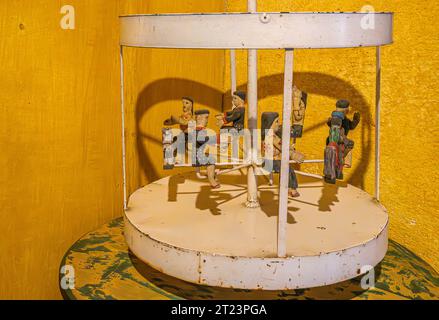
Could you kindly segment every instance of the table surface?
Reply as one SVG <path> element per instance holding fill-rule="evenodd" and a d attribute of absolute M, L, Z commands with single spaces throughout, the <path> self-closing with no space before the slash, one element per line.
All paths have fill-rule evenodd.
<path fill-rule="evenodd" d="M 361 277 L 332 285 L 309 289 L 270 291 L 231 289 L 204 286 L 190 283 L 168 276 L 150 267 L 135 257 L 129 250 L 125 242 L 123 234 L 123 218 L 117 218 L 96 230 L 85 235 L 75 243 L 66 253 L 60 266 L 69 265 L 74 268 L 74 289 L 60 289 L 65 299 L 116 299 L 157 300 L 180 299 L 225 299 L 229 300 L 238 299 L 246 300 L 273 299 L 346 299 L 366 300 L 401 299 L 439 299 L 439 274 L 429 265 L 415 254 L 394 241 L 389 240 L 389 249 L 384 259 L 375 269 L 375 287 L 363 291 L 360 284 Z M 61 279 L 65 274 L 59 274 Z"/>

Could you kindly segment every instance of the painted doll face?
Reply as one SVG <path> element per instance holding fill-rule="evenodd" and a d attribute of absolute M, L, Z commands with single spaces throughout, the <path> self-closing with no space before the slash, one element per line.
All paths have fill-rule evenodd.
<path fill-rule="evenodd" d="M 235 95 L 233 95 L 232 98 L 232 104 L 236 107 L 242 107 L 244 106 L 244 102 L 239 96 Z"/>
<path fill-rule="evenodd" d="M 186 99 L 182 99 L 183 111 L 185 113 L 192 113 L 192 111 L 193 105 L 191 101 Z"/>
<path fill-rule="evenodd" d="M 273 133 L 274 133 L 278 132 L 280 128 L 279 117 L 277 117 L 273 122 L 270 128 L 272 131 L 273 129 Z"/>
<path fill-rule="evenodd" d="M 201 114 L 196 116 L 196 125 L 200 127 L 206 127 L 208 123 L 208 120 L 209 114 Z"/>

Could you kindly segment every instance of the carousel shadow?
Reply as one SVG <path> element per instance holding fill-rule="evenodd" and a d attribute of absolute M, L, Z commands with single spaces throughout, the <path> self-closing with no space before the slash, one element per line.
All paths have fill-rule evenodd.
<path fill-rule="evenodd" d="M 347 182 L 337 181 L 336 184 L 330 184 L 325 182 L 323 187 L 321 196 L 318 202 L 319 210 L 319 211 L 326 212 L 332 212 L 331 207 L 335 205 L 336 202 L 339 202 L 338 196 L 338 191 L 340 187 L 344 188 L 347 187 Z"/>
<path fill-rule="evenodd" d="M 202 185 L 197 195 L 195 207 L 200 210 L 209 210 L 212 215 L 220 215 L 221 211 L 220 204 L 228 201 L 234 198 L 229 192 L 213 191 L 210 185 Z"/>
<path fill-rule="evenodd" d="M 260 209 L 265 213 L 267 217 L 271 217 L 278 216 L 279 212 L 279 206 L 277 193 L 271 190 L 261 190 L 259 194 L 260 205 L 261 205 Z M 287 224 L 293 224 L 297 223 L 293 215 L 293 212 L 297 212 L 300 208 L 289 206 L 287 213 Z"/>
<path fill-rule="evenodd" d="M 142 181 L 144 176 L 149 181 L 154 181 L 163 176 L 163 172 L 159 171 L 147 150 L 149 145 L 154 144 L 161 145 L 161 134 L 160 130 L 155 131 L 150 129 L 157 127 L 149 122 L 142 126 L 142 119 L 146 114 L 161 102 L 179 99 L 183 96 L 192 96 L 195 101 L 195 109 L 200 105 L 205 105 L 222 112 L 224 103 L 229 103 L 230 91 L 224 92 L 203 83 L 179 78 L 164 78 L 153 82 L 146 86 L 138 95 L 135 111 L 135 120 L 136 130 L 135 135 L 139 166 L 141 168 L 137 181 Z M 364 174 L 367 170 L 372 149 L 370 128 L 373 121 L 371 111 L 371 105 L 367 103 L 360 91 L 355 88 L 352 84 L 337 77 L 316 72 L 295 72 L 294 77 L 295 84 L 304 91 L 310 94 L 320 95 L 338 99 L 342 98 L 350 100 L 354 110 L 361 113 L 362 119 L 358 128 L 361 132 L 361 146 L 361 150 L 356 151 L 362 155 L 347 183 L 364 189 Z M 263 99 L 283 94 L 283 73 L 262 77 L 258 79 L 258 99 Z M 304 136 L 308 133 L 326 125 L 327 114 L 322 114 L 322 122 L 310 127 L 304 126 Z M 238 90 L 246 90 L 246 84 L 238 86 Z M 324 146 L 324 141 L 326 137 L 322 137 L 322 154 Z M 177 111 L 170 108 L 167 112 L 172 113 Z M 320 106 L 308 106 L 315 108 Z"/>
<path fill-rule="evenodd" d="M 285 290 L 277 290 L 271 291 L 239 289 L 215 287 L 191 283 L 179 279 L 162 273 L 143 262 L 139 259 L 129 250 L 129 257 L 136 271 L 150 283 L 162 291 L 161 293 L 165 296 L 176 299 L 203 300 L 277 300 L 281 299 L 294 300 L 320 300 L 331 299 L 344 300 L 351 299 L 367 291 L 361 287 L 361 276 L 350 280 L 331 285 L 307 289 Z M 375 276 L 377 280 L 380 277 L 381 271 L 381 263 L 375 269 Z"/>
<path fill-rule="evenodd" d="M 172 175 L 169 177 L 168 188 L 168 202 L 176 202 L 177 200 L 178 185 L 184 183 L 186 179 L 184 175 L 182 174 L 178 174 L 176 175 Z"/>

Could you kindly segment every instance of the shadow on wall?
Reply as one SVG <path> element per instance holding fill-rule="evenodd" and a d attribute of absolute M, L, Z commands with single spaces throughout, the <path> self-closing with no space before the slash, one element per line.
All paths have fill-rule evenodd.
<path fill-rule="evenodd" d="M 221 112 L 226 97 L 230 97 L 230 91 L 223 92 L 205 84 L 185 79 L 173 78 L 165 78 L 153 82 L 144 88 L 139 95 L 136 104 L 136 112 L 135 117 L 138 155 L 139 164 L 142 171 L 138 173 L 147 177 L 149 181 L 157 180 L 160 176 L 151 159 L 144 145 L 144 139 L 161 146 L 161 131 L 148 134 L 148 128 L 141 128 L 141 120 L 146 112 L 160 102 L 172 100 L 179 100 L 182 96 L 191 95 L 195 101 L 195 109 L 197 104 L 206 105 Z M 360 112 L 362 116 L 359 128 L 361 128 L 361 143 L 355 144 L 361 147 L 361 159 L 356 165 L 352 174 L 347 183 L 364 189 L 365 180 L 364 175 L 367 169 L 372 148 L 371 137 L 372 132 L 369 125 L 372 121 L 371 107 L 360 92 L 348 82 L 330 75 L 311 72 L 296 72 L 294 76 L 294 83 L 302 90 L 310 94 L 325 96 L 335 99 L 348 99 L 355 110 Z M 283 73 L 258 78 L 258 99 L 279 95 L 283 93 Z M 304 134 L 326 125 L 327 114 L 322 115 L 322 122 L 317 125 L 304 128 Z M 336 189 L 332 188 L 324 191 L 327 197 Z M 238 86 L 238 90 L 246 90 L 246 84 Z M 166 92 L 166 95 L 157 95 L 158 92 Z M 322 143 L 322 155 L 324 147 Z"/>

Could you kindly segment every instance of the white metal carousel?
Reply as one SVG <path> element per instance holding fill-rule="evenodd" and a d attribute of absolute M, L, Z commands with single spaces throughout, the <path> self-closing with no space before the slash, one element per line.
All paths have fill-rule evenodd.
<path fill-rule="evenodd" d="M 270 290 L 304 288 L 326 285 L 346 280 L 364 273 L 381 261 L 387 250 L 388 215 L 379 202 L 380 64 L 380 46 L 392 43 L 393 13 L 363 13 L 281 12 L 259 13 L 256 9 L 256 0 L 248 0 L 248 13 L 128 15 L 120 17 L 121 29 L 121 80 L 124 171 L 125 238 L 132 252 L 146 263 L 165 273 L 190 282 L 214 286 Z M 124 79 L 123 47 L 166 48 L 221 49 L 231 50 L 232 79 L 232 92 L 237 87 L 234 69 L 234 49 L 248 49 L 248 129 L 257 129 L 257 49 L 283 49 L 285 54 L 284 89 L 282 121 L 282 136 L 290 137 L 293 78 L 293 49 L 376 47 L 377 68 L 376 99 L 375 197 L 371 196 L 360 189 L 350 185 L 337 189 L 337 200 L 332 205 L 330 214 L 318 210 L 323 182 L 320 176 L 303 174 L 299 180 L 302 195 L 299 200 L 288 198 L 289 152 L 282 152 L 281 171 L 278 187 L 258 183 L 258 167 L 255 146 L 250 146 L 250 157 L 233 168 L 221 171 L 222 188 L 210 191 L 196 173 L 180 174 L 164 178 L 137 190 L 129 198 L 126 191 Z M 374 29 L 363 29 L 361 21 L 367 15 L 374 15 Z M 282 139 L 282 150 L 290 150 L 290 139 Z M 322 160 L 307 160 L 314 163 Z"/>

